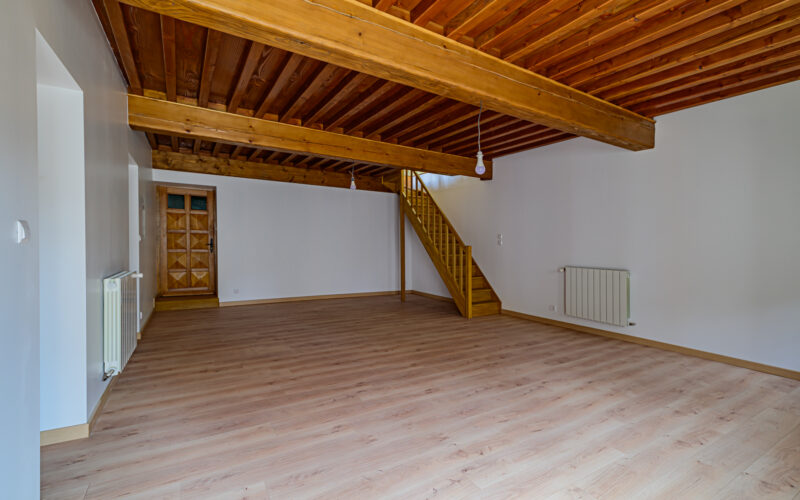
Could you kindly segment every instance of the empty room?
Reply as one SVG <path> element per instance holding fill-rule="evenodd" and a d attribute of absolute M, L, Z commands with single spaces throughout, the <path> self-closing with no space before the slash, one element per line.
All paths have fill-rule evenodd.
<path fill-rule="evenodd" d="M 0 318 L 0 499 L 172 499 L 800 499 L 800 0 L 8 0 L 0 17 Z"/>

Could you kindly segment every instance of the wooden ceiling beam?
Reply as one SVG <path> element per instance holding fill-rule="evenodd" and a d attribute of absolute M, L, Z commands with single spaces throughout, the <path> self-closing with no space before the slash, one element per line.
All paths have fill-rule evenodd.
<path fill-rule="evenodd" d="M 143 91 L 130 42 L 121 8 L 118 0 L 103 0 L 104 7 L 117 48 L 119 52 L 124 72 L 128 82 L 130 92 L 141 95 Z"/>
<path fill-rule="evenodd" d="M 475 105 L 483 101 L 486 108 L 530 121 L 634 150 L 648 149 L 654 146 L 654 122 L 629 111 L 536 74 L 352 0 L 320 0 L 313 2 L 299 2 L 295 0 L 271 0 L 267 9 L 262 3 L 227 0 L 123 0 L 125 3 L 310 57 Z"/>
<path fill-rule="evenodd" d="M 207 33 L 200 81 L 198 95 L 198 105 L 205 108 L 208 104 L 212 79 L 215 71 L 221 38 L 221 32 L 209 28 Z"/>
<path fill-rule="evenodd" d="M 350 174 L 331 172 L 286 166 L 275 165 L 189 154 L 157 151 L 152 152 L 152 167 L 157 169 L 198 173 L 304 184 L 343 188 L 349 188 L 350 182 Z M 356 175 L 356 182 L 359 190 L 390 192 L 388 188 L 383 185 L 379 177 L 361 176 Z"/>
<path fill-rule="evenodd" d="M 325 158 L 355 161 L 448 175 L 462 175 L 478 177 L 474 170 L 474 160 L 467 158 L 319 130 L 271 121 L 230 113 L 133 95 L 128 95 L 129 125 L 136 130 L 200 139 L 235 145 L 264 148 L 289 153 L 305 153 Z M 491 178 L 492 171 L 490 162 L 485 173 L 481 178 Z"/>

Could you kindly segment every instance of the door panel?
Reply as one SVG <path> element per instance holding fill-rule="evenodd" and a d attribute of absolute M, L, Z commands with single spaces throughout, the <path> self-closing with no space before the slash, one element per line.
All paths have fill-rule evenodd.
<path fill-rule="evenodd" d="M 159 276 L 159 295 L 166 296 L 209 294 L 216 294 L 215 219 L 215 192 L 211 190 L 165 186 L 158 186 L 160 211 Z"/>

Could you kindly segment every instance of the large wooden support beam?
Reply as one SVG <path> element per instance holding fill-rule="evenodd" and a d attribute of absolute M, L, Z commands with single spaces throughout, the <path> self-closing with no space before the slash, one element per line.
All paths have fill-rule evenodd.
<path fill-rule="evenodd" d="M 481 177 L 474 172 L 475 160 L 471 158 L 393 144 L 230 113 L 135 95 L 128 95 L 129 124 L 132 128 L 152 133 L 157 133 L 293 153 L 300 153 L 327 158 L 379 165 L 447 175 L 461 175 L 492 179 L 491 163 L 487 163 L 487 172 Z"/>
<path fill-rule="evenodd" d="M 344 188 L 349 188 L 351 179 L 349 173 L 326 172 L 318 170 L 304 168 L 237 160 L 201 155 L 168 152 L 153 150 L 152 155 L 152 167 L 157 169 L 179 171 L 276 181 Z M 384 192 L 393 192 L 390 188 L 384 185 L 379 177 L 360 176 L 355 175 L 357 189 Z"/>
<path fill-rule="evenodd" d="M 633 150 L 648 149 L 654 147 L 654 121 L 465 45 L 444 37 L 353 0 L 120 0 L 125 3 L 241 37 L 475 105 L 483 103 L 486 108 L 567 132 L 588 137 Z"/>

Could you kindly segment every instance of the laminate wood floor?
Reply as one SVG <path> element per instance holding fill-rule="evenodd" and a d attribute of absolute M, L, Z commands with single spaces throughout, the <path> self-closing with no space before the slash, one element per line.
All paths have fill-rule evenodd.
<path fill-rule="evenodd" d="M 404 305 L 394 296 L 157 313 L 131 361 L 115 385 L 91 438 L 42 448 L 42 497 L 63 499 L 162 498 L 379 499 L 466 498 L 494 499 L 517 498 L 800 499 L 800 382 L 735 367 L 504 316 L 462 319 L 451 304 L 413 296 Z"/>

